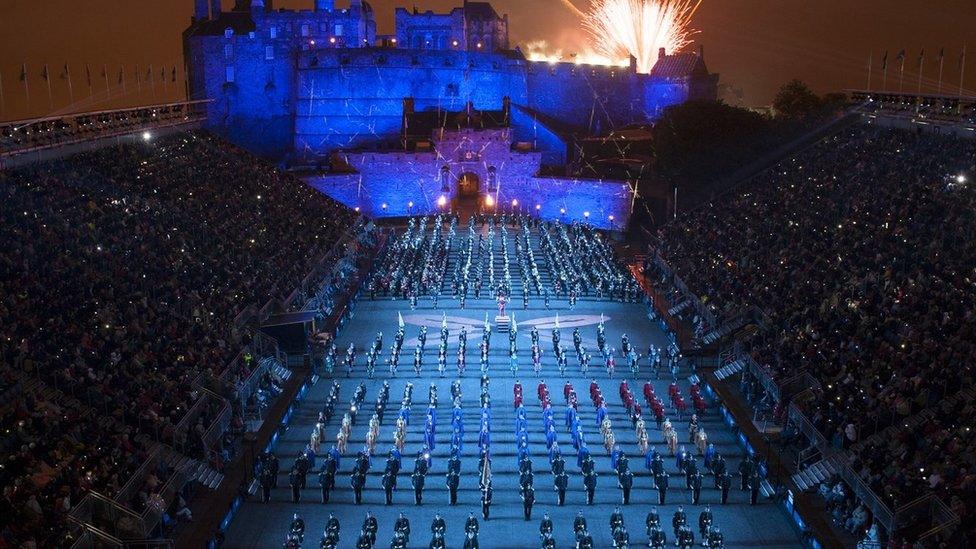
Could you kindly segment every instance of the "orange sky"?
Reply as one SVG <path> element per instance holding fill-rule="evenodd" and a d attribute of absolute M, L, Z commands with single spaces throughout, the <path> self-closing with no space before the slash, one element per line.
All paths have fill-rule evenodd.
<path fill-rule="evenodd" d="M 898 87 L 897 50 L 908 49 L 904 89 L 913 91 L 917 85 L 915 74 L 920 47 L 926 50 L 924 90 L 933 91 L 938 75 L 937 51 L 946 47 L 944 78 L 946 89 L 959 90 L 958 55 L 967 39 L 971 50 L 967 65 L 967 89 L 976 90 L 976 7 L 971 0 L 704 0 L 695 18 L 699 42 L 704 45 L 709 68 L 722 74 L 722 82 L 740 90 L 746 105 L 767 105 L 780 84 L 794 76 L 807 82 L 819 93 L 866 85 L 866 64 L 873 49 L 878 72 L 880 51 L 890 50 L 888 89 Z M 101 107 L 128 105 L 182 98 L 182 86 L 168 83 L 166 91 L 158 82 L 153 93 L 150 89 L 134 90 L 132 72 L 138 63 L 143 76 L 151 63 L 157 78 L 161 66 L 181 65 L 181 32 L 188 23 L 193 0 L 0 0 L 4 12 L 0 20 L 0 70 L 6 103 L 0 118 L 5 120 Z M 586 44 L 576 16 L 558 0 L 493 0 L 497 11 L 509 14 L 512 45 L 540 39 L 570 52 Z M 377 13 L 380 34 L 392 32 L 392 7 L 401 6 L 442 11 L 462 2 L 442 0 L 370 0 Z M 40 75 L 44 63 L 48 63 L 52 78 L 53 110 L 49 105 L 46 86 Z M 59 78 L 66 60 L 71 70 L 75 104 L 70 103 L 66 81 Z M 23 62 L 27 62 L 31 102 L 29 109 L 19 74 Z M 276 7 L 312 7 L 313 0 L 277 0 Z M 94 92 L 102 101 L 90 101 L 84 64 L 91 65 Z M 119 65 L 124 63 L 128 70 L 126 96 L 117 84 Z M 111 98 L 106 103 L 102 64 L 108 67 Z M 582 9 L 590 0 L 571 0 Z M 875 73 L 875 85 L 880 84 L 880 72 Z"/>

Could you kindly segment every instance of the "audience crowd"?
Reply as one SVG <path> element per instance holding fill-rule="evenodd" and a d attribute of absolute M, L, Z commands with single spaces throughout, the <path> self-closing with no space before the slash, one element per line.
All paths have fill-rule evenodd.
<path fill-rule="evenodd" d="M 720 318 L 758 305 L 765 328 L 752 344 L 753 356 L 780 380 L 805 371 L 818 382 L 813 397 L 798 403 L 821 432 L 837 447 L 853 448 L 865 439 L 973 385 L 973 369 L 976 353 L 976 141 L 864 125 L 843 130 L 778 165 L 718 201 L 685 214 L 660 231 L 650 253 L 659 253 L 695 294 Z M 976 500 L 973 481 L 972 402 L 963 404 L 916 432 L 904 432 L 880 445 L 863 445 L 853 459 L 854 466 L 893 509 L 933 489 L 963 517 L 972 517 Z M 668 273 L 658 272 L 649 260 L 645 267 L 666 284 Z"/>
<path fill-rule="evenodd" d="M 0 239 L 6 249 L 0 257 L 0 343 L 3 412 L 0 517 L 0 540 L 11 546 L 60 546 L 67 531 L 65 516 L 90 488 L 113 498 L 155 442 L 173 443 L 187 411 L 201 396 L 198 381 L 220 374 L 249 339 L 233 322 L 241 309 L 290 294 L 316 262 L 354 222 L 355 214 L 253 156 L 206 133 L 184 133 L 141 143 L 103 149 L 0 173 Z M 202 419 L 190 418 L 196 426 L 185 426 L 189 438 L 200 432 Z"/>

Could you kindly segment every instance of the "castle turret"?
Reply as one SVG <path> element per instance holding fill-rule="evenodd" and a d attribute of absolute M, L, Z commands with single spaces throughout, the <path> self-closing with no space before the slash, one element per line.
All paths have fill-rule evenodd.
<path fill-rule="evenodd" d="M 320 11 L 332 12 L 334 9 L 334 0 L 315 0 L 315 11 Z"/>
<path fill-rule="evenodd" d="M 209 19 L 209 11 L 208 0 L 195 0 L 194 5 L 194 19 L 197 21 L 201 21 Z"/>

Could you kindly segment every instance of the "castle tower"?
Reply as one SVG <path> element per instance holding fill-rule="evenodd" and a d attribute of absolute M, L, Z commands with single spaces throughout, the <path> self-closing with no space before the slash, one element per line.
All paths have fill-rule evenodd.
<path fill-rule="evenodd" d="M 208 0 L 195 0 L 194 5 L 194 20 L 199 21 L 207 20 L 209 17 L 209 11 Z"/>

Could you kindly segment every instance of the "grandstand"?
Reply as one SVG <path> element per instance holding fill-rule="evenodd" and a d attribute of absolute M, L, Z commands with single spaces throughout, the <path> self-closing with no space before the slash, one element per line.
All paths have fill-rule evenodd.
<path fill-rule="evenodd" d="M 729 343 L 715 377 L 731 387 L 737 381 L 756 411 L 783 425 L 783 440 L 793 445 L 795 490 L 820 489 L 834 523 L 860 536 L 873 524 L 871 539 L 889 539 L 894 546 L 972 539 L 965 518 L 973 511 L 970 472 L 974 455 L 966 447 L 972 439 L 973 337 L 974 194 L 971 183 L 976 145 L 964 132 L 943 132 L 918 124 L 912 130 L 896 129 L 910 103 L 916 112 L 937 100 L 888 100 L 888 106 L 876 104 L 867 109 L 863 124 L 843 130 L 776 165 L 723 197 L 660 229 L 643 268 L 680 317 L 683 309 L 702 312 L 697 318 L 716 318 L 722 327 L 701 335 L 700 344 L 705 347 L 719 330 Z M 969 106 L 957 118 L 959 103 L 954 101 L 941 123 L 966 125 Z"/>
<path fill-rule="evenodd" d="M 477 516 L 482 547 L 575 546 L 588 536 L 595 547 L 648 544 L 647 513 L 655 506 L 672 544 L 671 518 L 683 506 L 697 544 L 715 531 L 696 528 L 707 503 L 724 547 L 967 546 L 973 543 L 974 397 L 976 241 L 976 148 L 971 99 L 853 91 L 849 116 L 733 186 L 713 202 L 683 213 L 634 247 L 620 233 L 501 212 L 371 221 L 202 127 L 196 104 L 184 103 L 4 124 L 0 151 L 2 320 L 0 394 L 3 416 L 3 543 L 23 547 L 266 547 L 292 543 L 295 513 L 308 525 L 300 545 L 316 547 L 331 515 L 342 525 L 336 546 L 359 546 L 366 511 L 378 521 L 370 546 L 397 542 L 394 525 L 402 511 L 413 527 L 408 546 L 428 546 L 434 516 L 446 519 L 445 546 L 462 547 L 467 517 Z M 322 503 L 319 473 L 333 445 L 344 447 L 329 503 Z M 399 444 L 404 459 L 392 505 L 384 504 L 387 452 Z M 430 454 L 422 505 L 414 504 L 414 457 Z M 458 503 L 452 506 L 444 478 L 452 451 L 460 458 Z M 658 451 L 672 480 L 663 505 L 649 460 Z M 534 512 L 526 522 L 523 460 L 529 456 L 534 472 Z M 566 460 L 566 504 L 559 504 L 552 443 Z M 682 446 L 696 456 L 705 480 L 698 499 L 693 488 Z M 721 454 L 734 481 L 724 503 L 713 453 Z M 482 519 L 482 487 L 490 476 L 494 491 L 490 520 Z M 592 505 L 586 503 L 586 452 L 598 479 Z M 304 487 L 292 490 L 293 468 L 310 463 Z M 552 536 L 538 536 L 543 513 L 553 520 Z M 589 524 L 584 536 L 572 526 L 581 509 Z M 358 452 L 371 447 L 371 466 L 363 471 Z M 625 529 L 609 521 L 618 505 Z M 624 483 L 634 486 L 625 506 Z"/>
<path fill-rule="evenodd" d="M 3 326 L 5 447 L 11 458 L 3 464 L 7 508 L 3 528 L 11 544 L 32 541 L 39 546 L 69 546 L 74 539 L 98 537 L 104 544 L 153 537 L 170 530 L 189 500 L 188 482 L 212 490 L 219 485 L 225 465 L 238 454 L 245 416 L 254 411 L 255 399 L 273 399 L 278 392 L 272 368 L 281 360 L 272 341 L 253 329 L 245 311 L 288 298 L 325 253 L 342 244 L 357 217 L 294 179 L 206 132 L 192 131 L 102 148 L 0 172 L 3 201 Z"/>

